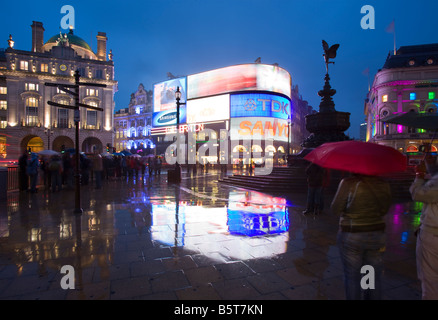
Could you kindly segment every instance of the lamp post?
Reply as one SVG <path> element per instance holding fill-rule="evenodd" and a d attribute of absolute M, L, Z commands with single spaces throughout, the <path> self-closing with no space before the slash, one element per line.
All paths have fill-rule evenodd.
<path fill-rule="evenodd" d="M 177 120 L 176 126 L 177 136 L 177 146 L 176 153 L 177 157 L 175 167 L 175 172 L 177 181 L 180 182 L 181 180 L 181 169 L 180 165 L 178 161 L 178 156 L 179 156 L 178 152 L 180 148 L 180 138 L 179 140 L 180 131 L 179 127 L 180 123 L 180 107 L 181 105 L 185 105 L 185 103 L 180 102 L 180 100 L 182 96 L 182 94 L 179 87 L 177 87 L 177 91 L 175 92 L 175 96 L 177 108 L 176 114 Z"/>
<path fill-rule="evenodd" d="M 50 141 L 52 135 L 53 137 L 53 133 L 54 133 L 52 129 L 50 128 L 52 127 L 47 127 L 46 129 L 45 127 L 44 133 L 47 135 L 48 139 L 48 148 L 46 149 L 51 150 L 51 146 Z"/>

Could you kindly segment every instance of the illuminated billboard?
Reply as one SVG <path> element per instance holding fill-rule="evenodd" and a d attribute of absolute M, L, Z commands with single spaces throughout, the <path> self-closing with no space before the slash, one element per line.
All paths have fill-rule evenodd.
<path fill-rule="evenodd" d="M 152 127 L 154 127 L 175 126 L 177 123 L 177 112 L 175 108 L 174 109 L 166 110 L 158 112 L 154 112 L 152 118 Z M 186 123 L 186 109 L 184 106 L 180 106 L 179 123 L 181 124 Z"/>
<path fill-rule="evenodd" d="M 188 76 L 187 80 L 188 92 L 187 98 L 191 99 L 239 91 L 269 91 L 283 94 L 290 98 L 291 94 L 291 78 L 289 73 L 285 70 L 277 66 L 260 64 L 242 64 L 209 71 Z"/>
<path fill-rule="evenodd" d="M 281 141 L 288 142 L 288 121 L 283 119 L 264 117 L 250 117 L 248 118 L 231 118 L 230 123 L 230 136 L 231 140 L 257 140 L 272 139 L 275 141 Z"/>
<path fill-rule="evenodd" d="M 291 112 L 291 104 L 290 100 L 279 95 L 260 93 L 246 93 L 242 94 L 235 94 L 231 95 L 230 104 L 230 113 L 231 117 L 270 117 L 284 119 L 288 119 Z"/>
<path fill-rule="evenodd" d="M 158 112 L 176 108 L 176 103 L 175 94 L 178 86 L 182 95 L 181 98 L 181 102 L 185 102 L 187 98 L 187 86 L 186 79 L 187 78 L 183 77 L 162 82 L 154 85 L 153 100 L 153 108 L 154 112 Z"/>
<path fill-rule="evenodd" d="M 221 120 L 228 120 L 230 117 L 230 95 L 226 94 L 227 95 L 223 95 L 205 98 L 190 100 L 188 100 L 186 105 L 187 109 L 187 123 L 198 123 Z"/>

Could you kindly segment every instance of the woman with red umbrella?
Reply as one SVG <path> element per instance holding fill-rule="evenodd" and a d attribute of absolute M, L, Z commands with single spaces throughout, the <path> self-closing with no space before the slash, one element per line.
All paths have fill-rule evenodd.
<path fill-rule="evenodd" d="M 383 173 L 406 170 L 406 158 L 396 150 L 392 148 L 375 144 L 358 141 L 343 141 L 324 144 L 316 148 L 304 158 L 326 168 L 348 171 L 352 173 L 351 177 L 344 178 L 340 183 L 331 205 L 332 212 L 340 216 L 338 238 L 338 244 L 344 269 L 344 278 L 346 298 L 350 300 L 369 299 L 381 299 L 381 276 L 383 269 L 383 255 L 386 239 L 384 217 L 391 206 L 391 194 L 389 184 L 377 176 Z M 363 273 L 364 270 L 369 271 L 368 275 Z"/>

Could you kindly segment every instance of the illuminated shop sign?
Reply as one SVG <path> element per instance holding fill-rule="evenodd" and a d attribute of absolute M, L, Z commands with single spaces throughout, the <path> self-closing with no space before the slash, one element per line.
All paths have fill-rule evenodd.
<path fill-rule="evenodd" d="M 154 112 L 158 112 L 171 109 L 176 108 L 176 103 L 175 94 L 178 86 L 182 95 L 181 98 L 181 102 L 185 102 L 187 98 L 187 88 L 186 79 L 187 78 L 183 77 L 162 82 L 154 85 L 153 100 L 154 107 L 153 108 Z"/>
<path fill-rule="evenodd" d="M 257 140 L 272 139 L 275 141 L 282 141 L 287 142 L 288 138 L 288 121 L 283 119 L 264 117 L 252 117 L 248 118 L 231 118 L 230 123 L 230 136 L 231 140 Z"/>
<path fill-rule="evenodd" d="M 152 126 L 155 127 L 159 127 L 176 125 L 177 123 L 177 113 L 176 109 L 169 109 L 171 110 L 167 110 L 159 112 L 154 112 L 152 118 Z M 186 121 L 186 111 L 185 107 L 181 106 L 180 108 L 179 123 L 185 123 Z"/>
<path fill-rule="evenodd" d="M 291 112 L 291 104 L 290 100 L 278 95 L 258 93 L 247 93 L 243 94 L 235 94 L 231 95 L 230 104 L 230 110 L 231 117 L 271 117 L 283 119 L 288 119 Z"/>
<path fill-rule="evenodd" d="M 230 96 L 227 94 L 223 95 L 211 97 L 192 100 L 187 101 L 186 108 L 187 106 L 187 123 L 194 123 L 207 122 L 221 120 L 228 120 L 230 117 Z"/>
<path fill-rule="evenodd" d="M 187 83 L 189 89 L 187 98 L 191 99 L 239 91 L 269 91 L 283 94 L 290 98 L 291 94 L 291 78 L 289 73 L 285 70 L 277 66 L 258 64 L 244 64 L 217 69 L 193 75 L 188 76 Z"/>
<path fill-rule="evenodd" d="M 198 132 L 204 130 L 205 126 L 204 124 L 184 124 L 179 126 L 180 132 L 180 133 L 193 132 Z M 165 127 L 153 128 L 151 130 L 151 135 L 158 135 L 170 133 L 176 133 L 176 125 L 174 126 Z"/>

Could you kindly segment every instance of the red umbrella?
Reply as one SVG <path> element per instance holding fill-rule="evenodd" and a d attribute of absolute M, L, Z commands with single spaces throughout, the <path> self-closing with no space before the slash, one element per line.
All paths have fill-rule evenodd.
<path fill-rule="evenodd" d="M 325 168 L 333 169 L 368 175 L 379 175 L 387 173 L 400 172 L 405 171 L 407 166 L 407 159 L 403 154 L 393 148 L 373 143 L 352 140 L 346 141 L 326 143 L 316 148 L 303 158 L 318 165 Z"/>

